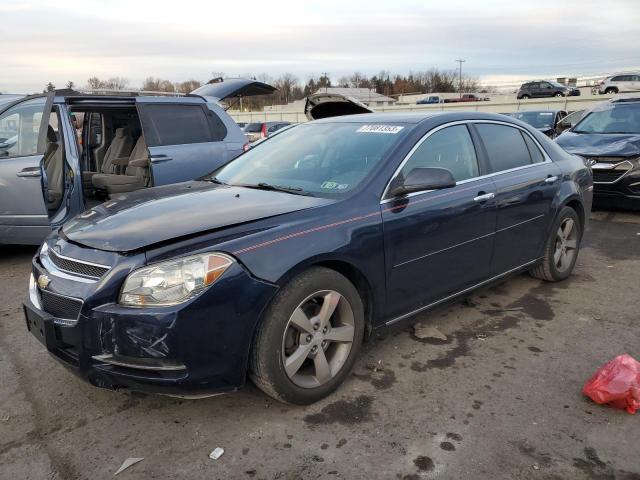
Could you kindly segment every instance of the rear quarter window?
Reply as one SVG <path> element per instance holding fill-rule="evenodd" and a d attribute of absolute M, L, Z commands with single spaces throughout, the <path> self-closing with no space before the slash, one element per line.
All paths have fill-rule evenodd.
<path fill-rule="evenodd" d="M 142 112 L 142 121 L 146 140 L 149 146 L 157 146 L 187 144 L 220 141 L 226 137 L 226 128 L 223 122 L 215 113 L 205 106 L 201 105 L 154 104 L 143 105 Z"/>

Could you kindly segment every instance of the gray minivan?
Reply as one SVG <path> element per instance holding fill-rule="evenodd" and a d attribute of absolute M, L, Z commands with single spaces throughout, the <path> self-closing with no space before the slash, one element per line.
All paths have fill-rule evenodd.
<path fill-rule="evenodd" d="M 33 95 L 0 105 L 0 244 L 39 244 L 55 228 L 82 211 L 105 201 L 118 202 L 128 191 L 191 180 L 207 174 L 238 155 L 247 147 L 242 131 L 218 102 L 233 98 L 272 93 L 276 89 L 268 84 L 244 79 L 218 79 L 184 96 L 143 95 L 138 93 L 97 93 L 86 94 L 71 90 L 59 90 L 40 95 Z"/>

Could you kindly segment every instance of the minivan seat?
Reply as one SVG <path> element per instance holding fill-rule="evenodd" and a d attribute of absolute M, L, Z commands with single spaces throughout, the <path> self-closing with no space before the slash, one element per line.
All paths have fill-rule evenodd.
<path fill-rule="evenodd" d="M 47 130 L 47 142 L 43 162 L 47 180 L 47 192 L 46 199 L 48 209 L 56 209 L 59 205 L 62 199 L 64 191 L 64 165 L 63 150 L 60 145 L 57 135 L 50 124 Z"/>
<path fill-rule="evenodd" d="M 124 175 L 114 174 L 95 174 L 92 179 L 93 186 L 98 190 L 106 190 L 109 194 L 116 193 L 124 193 L 146 187 L 149 183 L 149 159 L 146 144 L 142 135 L 138 139 L 131 153 Z"/>
<path fill-rule="evenodd" d="M 93 176 L 99 173 L 106 174 L 113 174 L 117 173 L 119 168 L 129 157 L 131 153 L 133 144 L 133 139 L 128 129 L 124 128 L 117 128 L 114 137 L 105 153 L 99 172 L 82 172 L 83 183 L 86 187 L 91 185 Z"/>

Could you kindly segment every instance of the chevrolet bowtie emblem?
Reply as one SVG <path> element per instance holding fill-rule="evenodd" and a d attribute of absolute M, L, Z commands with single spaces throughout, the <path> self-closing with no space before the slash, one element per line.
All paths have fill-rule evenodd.
<path fill-rule="evenodd" d="M 46 275 L 40 275 L 37 280 L 38 285 L 42 290 L 46 289 L 51 282 L 50 278 Z"/>

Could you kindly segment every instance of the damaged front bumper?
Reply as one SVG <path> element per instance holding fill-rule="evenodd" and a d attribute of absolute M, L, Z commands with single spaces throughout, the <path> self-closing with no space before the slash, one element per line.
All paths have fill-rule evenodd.
<path fill-rule="evenodd" d="M 24 303 L 24 312 L 28 328 L 53 356 L 78 376 L 96 386 L 111 389 L 124 389 L 181 396 L 200 396 L 235 390 L 245 383 L 249 350 L 254 330 L 263 310 L 278 287 L 254 278 L 237 262 L 211 287 L 196 298 L 174 307 L 133 308 L 115 304 L 121 284 L 131 266 L 119 270 L 115 266 L 99 282 L 78 282 L 73 276 L 46 269 L 38 255 L 33 261 L 29 298 Z"/>

